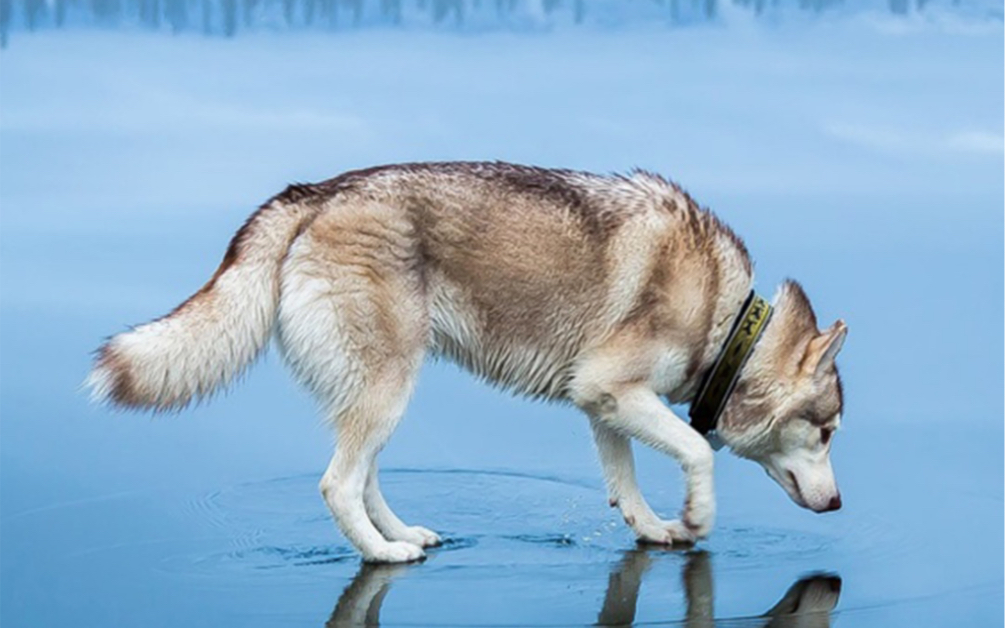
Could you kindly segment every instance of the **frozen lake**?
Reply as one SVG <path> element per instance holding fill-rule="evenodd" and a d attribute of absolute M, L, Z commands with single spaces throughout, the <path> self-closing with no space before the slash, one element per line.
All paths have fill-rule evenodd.
<path fill-rule="evenodd" d="M 259 32 L 229 39 L 98 31 L 22 33 L 0 55 L 0 264 L 2 268 L 0 412 L 0 523 L 2 530 L 0 621 L 4 626 L 335 626 L 374 620 L 388 626 L 658 624 L 697 626 L 1000 626 L 1003 609 L 1003 226 L 1003 34 L 1001 21 L 864 15 L 772 25 L 740 19 L 670 31 L 655 27 L 471 34 L 379 30 L 326 35 Z M 689 552 L 638 548 L 616 512 L 608 508 L 586 421 L 570 408 L 532 403 L 490 390 L 447 364 L 429 364 L 402 425 L 381 458 L 386 495 L 404 519 L 440 531 L 448 541 L 420 565 L 364 568 L 330 520 L 316 487 L 330 454 L 331 436 L 272 352 L 231 393 L 183 414 L 152 418 L 92 408 L 78 388 L 103 337 L 167 312 L 211 276 L 232 233 L 255 207 L 290 182 L 323 179 L 352 168 L 396 161 L 492 159 L 602 171 L 644 167 L 674 178 L 742 235 L 756 262 L 758 291 L 769 294 L 785 276 L 803 282 L 824 325 L 842 316 L 851 330 L 840 359 L 847 407 L 832 457 L 845 504 L 837 514 L 817 515 L 797 508 L 756 466 L 721 451 L 716 460 L 720 518 L 711 538 Z M 682 500 L 681 477 L 671 460 L 636 447 L 641 484 L 657 512 L 674 516 Z"/>

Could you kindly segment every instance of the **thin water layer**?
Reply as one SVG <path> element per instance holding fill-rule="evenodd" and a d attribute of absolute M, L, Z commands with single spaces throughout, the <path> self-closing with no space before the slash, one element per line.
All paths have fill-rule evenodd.
<path fill-rule="evenodd" d="M 5 526 L 14 539 L 37 544 L 48 535 L 64 536 L 67 523 L 87 533 L 72 550 L 43 548 L 37 559 L 64 592 L 42 616 L 67 618 L 82 613 L 104 621 L 138 621 L 156 609 L 155 625 L 183 617 L 190 626 L 239 621 L 244 625 L 344 625 L 366 622 L 390 626 L 453 625 L 605 625 L 652 624 L 702 626 L 886 625 L 891 617 L 901 620 L 930 604 L 952 611 L 945 616 L 985 617 L 979 607 L 967 609 L 967 599 L 993 600 L 1001 577 L 969 558 L 955 570 L 943 564 L 941 583 L 908 583 L 911 571 L 929 569 L 938 558 L 908 519 L 855 514 L 815 525 L 773 525 L 735 513 L 722 519 L 711 538 L 691 548 L 671 549 L 638 545 L 606 504 L 602 488 L 589 480 L 500 471 L 392 469 L 381 474 L 386 494 L 401 512 L 437 529 L 446 540 L 420 564 L 386 566 L 366 565 L 337 533 L 316 490 L 316 475 L 300 475 L 232 485 L 198 495 L 136 493 L 83 502 L 59 504 L 9 519 Z M 991 519 L 1001 507 L 1000 499 L 956 496 L 956 506 Z M 963 538 L 954 553 L 961 557 L 975 549 Z M 129 590 L 158 594 L 141 602 Z"/>

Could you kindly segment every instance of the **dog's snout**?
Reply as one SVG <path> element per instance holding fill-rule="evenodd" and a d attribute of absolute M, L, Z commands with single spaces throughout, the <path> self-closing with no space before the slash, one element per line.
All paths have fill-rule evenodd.
<path fill-rule="evenodd" d="M 840 494 L 836 494 L 835 496 L 831 497 L 826 508 L 824 512 L 834 511 L 839 510 L 842 506 L 842 502 Z"/>

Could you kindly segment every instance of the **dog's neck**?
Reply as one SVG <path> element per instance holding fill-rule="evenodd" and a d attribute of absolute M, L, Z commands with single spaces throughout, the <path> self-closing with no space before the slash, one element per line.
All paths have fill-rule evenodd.
<path fill-rule="evenodd" d="M 693 404 L 698 395 L 706 374 L 712 369 L 748 296 L 750 295 L 753 278 L 748 274 L 728 284 L 728 290 L 724 290 L 719 293 L 712 315 L 712 323 L 702 343 L 692 349 L 697 357 L 697 362 L 684 386 L 669 400 L 673 403 Z"/>
<path fill-rule="evenodd" d="M 685 380 L 668 393 L 667 398 L 670 403 L 691 404 L 695 401 L 705 376 L 715 364 L 737 317 L 752 289 L 753 283 L 752 265 L 747 251 L 740 241 L 720 231 L 715 237 L 713 246 L 716 251 L 718 261 L 714 266 L 714 276 L 708 277 L 709 284 L 716 286 L 712 298 L 711 318 L 701 340 L 689 347 L 691 363 Z"/>

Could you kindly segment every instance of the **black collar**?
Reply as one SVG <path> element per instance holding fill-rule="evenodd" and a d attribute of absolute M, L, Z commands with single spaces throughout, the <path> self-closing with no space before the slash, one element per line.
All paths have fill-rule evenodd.
<path fill-rule="evenodd" d="M 713 365 L 704 376 L 698 393 L 690 408 L 689 415 L 692 427 L 703 435 L 715 430 L 720 415 L 739 378 L 742 369 L 771 316 L 772 307 L 766 300 L 756 295 L 752 290 L 743 305 L 722 348 Z"/>

